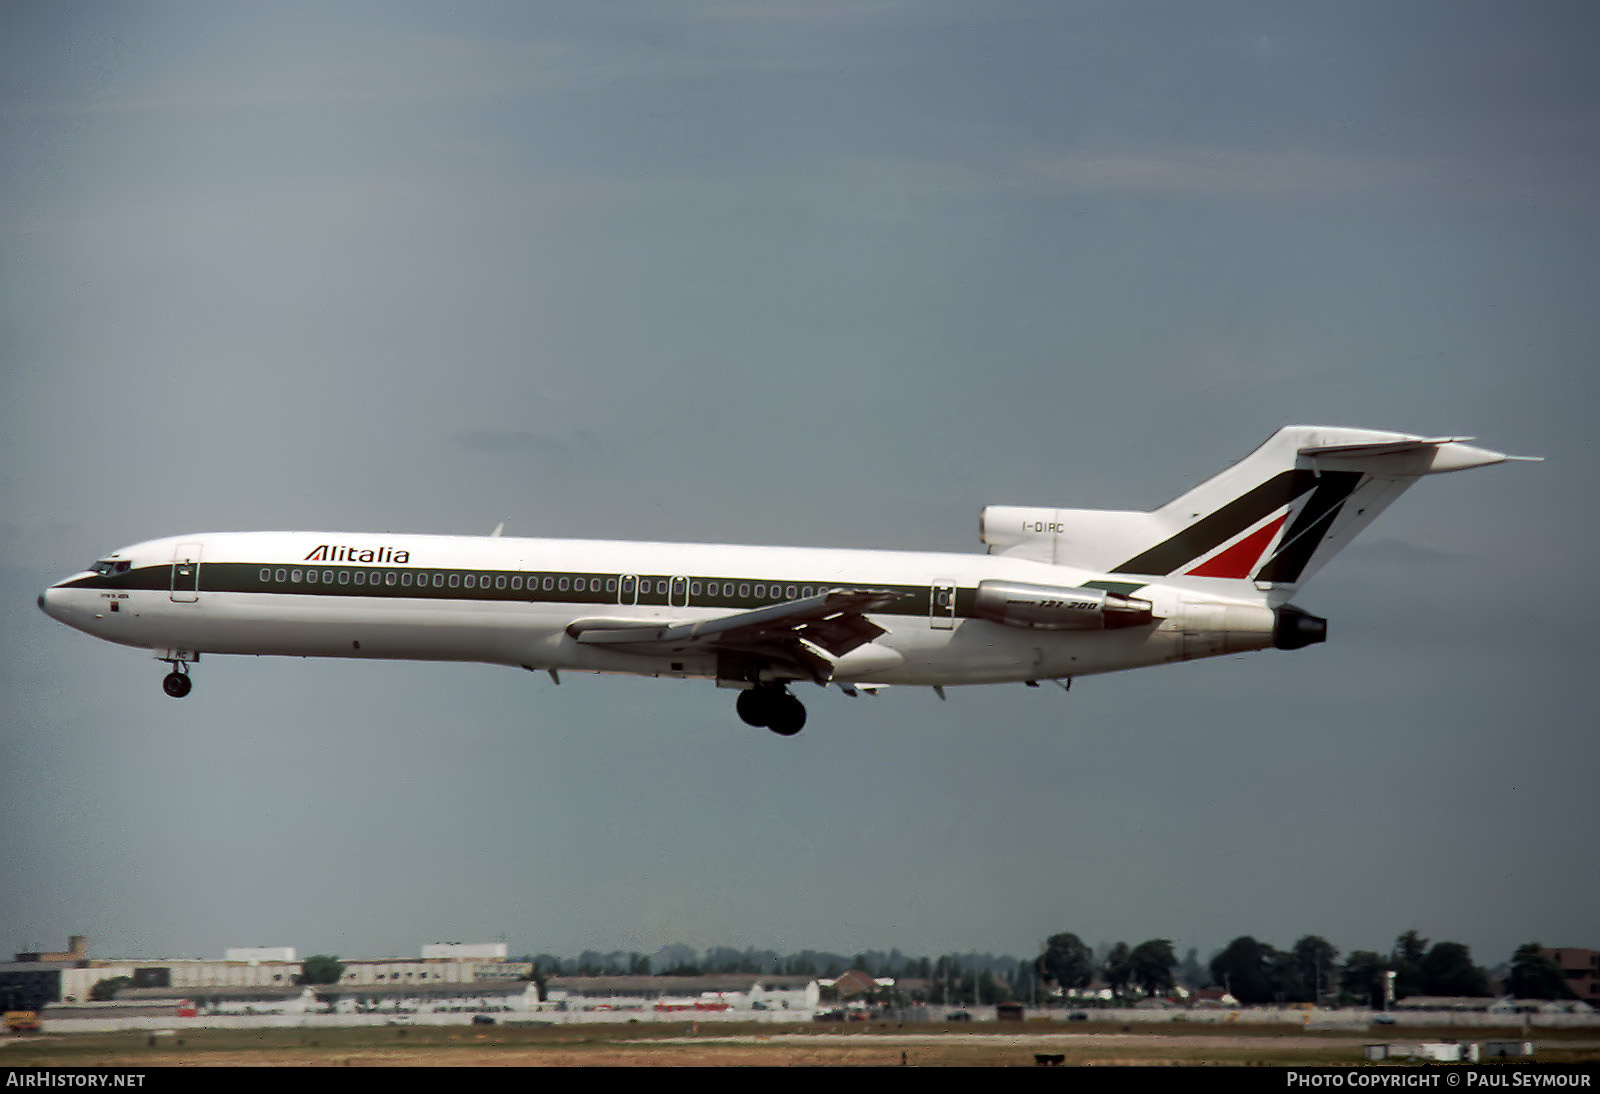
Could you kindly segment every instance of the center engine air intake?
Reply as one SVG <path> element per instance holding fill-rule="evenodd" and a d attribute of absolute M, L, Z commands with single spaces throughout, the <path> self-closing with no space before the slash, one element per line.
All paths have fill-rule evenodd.
<path fill-rule="evenodd" d="M 1117 629 L 1153 623 L 1151 602 L 1095 589 L 1046 586 L 1007 581 L 982 581 L 977 588 L 975 610 L 979 617 L 1002 625 L 1048 630 L 1084 630 Z"/>

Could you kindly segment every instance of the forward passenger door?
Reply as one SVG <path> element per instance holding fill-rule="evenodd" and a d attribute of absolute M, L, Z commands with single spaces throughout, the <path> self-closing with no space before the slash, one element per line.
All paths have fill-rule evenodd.
<path fill-rule="evenodd" d="M 199 596 L 199 577 L 202 548 L 201 543 L 186 543 L 177 545 L 171 567 L 170 597 L 173 602 L 184 603 L 198 602 Z"/>

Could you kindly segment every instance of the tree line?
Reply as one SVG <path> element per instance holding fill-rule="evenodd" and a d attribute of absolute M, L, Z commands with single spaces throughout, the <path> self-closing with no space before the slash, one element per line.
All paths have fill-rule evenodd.
<path fill-rule="evenodd" d="M 1394 974 L 1394 998 L 1421 996 L 1486 997 L 1492 994 L 1489 972 L 1473 963 L 1468 946 L 1453 941 L 1429 942 L 1412 929 L 1399 936 L 1387 955 L 1361 949 L 1342 959 L 1339 950 L 1323 938 L 1308 934 L 1285 951 L 1246 935 L 1235 939 L 1202 967 L 1192 949 L 1183 963 L 1176 960 L 1168 940 L 1155 939 L 1131 948 L 1119 941 L 1100 959 L 1073 933 L 1053 935 L 1034 964 L 1052 993 L 1082 992 L 1098 982 L 1117 999 L 1170 994 L 1180 982 L 1189 990 L 1221 989 L 1243 1004 L 1328 1003 L 1382 1008 L 1390 972 Z M 1503 977 L 1503 992 L 1522 999 L 1569 999 L 1575 997 L 1555 963 L 1542 954 L 1539 942 L 1518 947 Z"/>

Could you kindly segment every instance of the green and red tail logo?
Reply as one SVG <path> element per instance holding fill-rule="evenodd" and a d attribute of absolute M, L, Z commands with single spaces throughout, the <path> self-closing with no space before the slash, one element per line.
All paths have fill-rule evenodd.
<path fill-rule="evenodd" d="M 1218 577 L 1295 584 L 1343 506 L 1366 475 L 1360 472 L 1296 470 L 1283 471 L 1168 539 L 1115 567 L 1113 573 Z"/>

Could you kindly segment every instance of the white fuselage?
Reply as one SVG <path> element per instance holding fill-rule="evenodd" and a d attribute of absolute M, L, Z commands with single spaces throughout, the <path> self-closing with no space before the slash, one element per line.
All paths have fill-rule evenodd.
<path fill-rule="evenodd" d="M 802 681 L 856 686 L 1032 683 L 1266 648 L 1294 650 L 1326 641 L 1326 621 L 1288 603 L 1302 583 L 1418 478 L 1512 460 L 1458 439 L 1322 426 L 1284 426 L 1244 459 L 1150 512 L 989 506 L 979 520 L 988 555 L 698 544 L 319 532 L 207 533 L 153 540 L 117 551 L 45 591 L 38 604 L 54 618 L 107 641 L 149 649 L 172 666 L 161 687 L 174 699 L 190 694 L 189 664 L 203 653 L 476 661 L 538 669 L 710 678 L 737 691 L 739 719 L 785 736 L 800 732 L 807 713 L 788 685 Z"/>
<path fill-rule="evenodd" d="M 1064 678 L 1271 646 L 1273 612 L 1262 603 L 1145 583 L 1137 593 L 1154 607 L 1150 624 L 1115 630 L 1061 630 L 1008 625 L 976 617 L 971 605 L 979 583 L 1001 581 L 1056 587 L 1079 587 L 1105 575 L 1013 557 L 868 550 L 392 534 L 255 532 L 196 534 L 146 542 L 117 551 L 88 570 L 52 586 L 39 600 L 48 615 L 97 637 L 185 661 L 200 653 L 475 661 L 528 668 L 718 678 L 718 657 L 699 648 L 677 657 L 578 642 L 579 624 L 681 624 L 716 619 L 836 589 L 893 589 L 902 595 L 892 607 L 869 616 L 884 634 L 838 658 L 830 678 L 841 683 L 952 685 Z"/>

